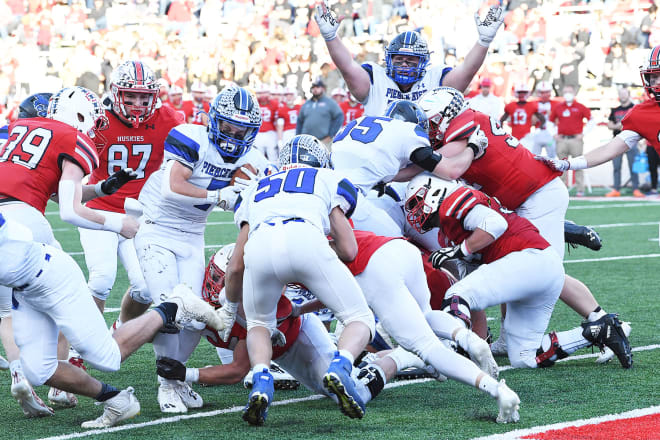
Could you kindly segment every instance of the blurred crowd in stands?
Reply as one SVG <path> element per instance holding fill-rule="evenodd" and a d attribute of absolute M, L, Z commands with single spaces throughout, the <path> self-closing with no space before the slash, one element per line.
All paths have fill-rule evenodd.
<path fill-rule="evenodd" d="M 31 93 L 56 90 L 63 85 L 78 84 L 104 94 L 111 70 L 125 59 L 141 59 L 151 66 L 163 80 L 163 91 L 174 85 L 190 96 L 192 85 L 199 81 L 209 87 L 209 95 L 232 81 L 255 89 L 263 85 L 293 88 L 301 101 L 309 92 L 314 79 L 321 77 L 329 90 L 344 86 L 339 72 L 334 68 L 312 15 L 314 0 L 0 0 L 0 49 L 4 58 L 0 68 L 0 112 L 8 119 L 15 105 Z M 506 4 L 505 28 L 500 30 L 473 88 L 486 76 L 492 81 L 492 92 L 506 101 L 511 100 L 513 83 L 524 81 L 533 89 L 538 81 L 550 81 L 557 93 L 564 84 L 576 85 L 581 102 L 591 107 L 609 109 L 617 104 L 616 85 L 632 85 L 633 96 L 640 97 L 639 70 L 648 47 L 660 43 L 660 21 L 656 20 L 656 6 L 648 0 L 567 1 L 563 0 L 509 0 Z M 474 11 L 488 6 L 481 0 L 335 0 L 330 2 L 340 16 L 346 16 L 339 32 L 359 61 L 383 61 L 383 47 L 391 37 L 404 30 L 420 29 L 429 41 L 432 63 L 457 64 L 475 42 Z"/>

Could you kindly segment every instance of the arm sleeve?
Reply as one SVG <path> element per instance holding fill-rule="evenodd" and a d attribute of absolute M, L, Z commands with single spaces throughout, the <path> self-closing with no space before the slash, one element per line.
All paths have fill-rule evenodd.
<path fill-rule="evenodd" d="M 483 230 L 492 236 L 497 239 L 505 232 L 508 227 L 508 223 L 504 217 L 494 210 L 483 205 L 479 204 L 473 207 L 464 218 L 463 225 L 464 229 L 473 231 L 477 228 Z"/>
<path fill-rule="evenodd" d="M 338 183 L 336 192 L 332 200 L 332 204 L 331 208 L 338 206 L 343 210 L 347 218 L 350 218 L 354 211 L 357 204 L 358 196 L 358 189 L 347 179 L 343 179 Z"/>
<path fill-rule="evenodd" d="M 75 182 L 71 180 L 61 180 L 58 187 L 59 205 L 59 210 L 61 219 L 78 227 L 95 230 L 105 230 L 119 233 L 122 228 L 122 222 L 123 216 L 116 217 L 96 211 L 97 213 L 105 218 L 104 224 L 97 223 L 80 216 L 74 209 Z"/>

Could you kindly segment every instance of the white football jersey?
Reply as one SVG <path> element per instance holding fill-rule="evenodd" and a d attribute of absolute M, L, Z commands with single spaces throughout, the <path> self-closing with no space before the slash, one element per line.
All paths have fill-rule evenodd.
<path fill-rule="evenodd" d="M 351 183 L 333 170 L 304 167 L 278 172 L 262 179 L 258 183 L 243 191 L 236 205 L 235 222 L 239 228 L 244 221 L 250 225 L 251 230 L 255 230 L 260 224 L 289 219 L 302 219 L 312 224 L 326 235 L 330 232 L 329 214 L 334 207 L 339 206 L 349 217 L 354 210 L 357 202 L 357 190 Z"/>
<path fill-rule="evenodd" d="M 157 224 L 196 233 L 203 233 L 206 221 L 208 216 L 215 206 L 209 203 L 197 205 L 193 208 L 162 198 L 161 187 L 165 167 L 168 161 L 175 160 L 192 170 L 192 175 L 188 181 L 197 187 L 209 190 L 218 190 L 229 185 L 233 172 L 246 163 L 250 163 L 260 171 L 264 170 L 268 164 L 266 158 L 257 149 L 251 149 L 233 163 L 227 163 L 214 145 L 209 142 L 206 126 L 185 124 L 172 129 L 167 138 L 164 145 L 164 162 L 160 169 L 151 175 L 145 184 L 139 196 L 139 201 L 143 204 L 145 218 Z"/>
<path fill-rule="evenodd" d="M 427 134 L 416 124 L 395 119 L 383 117 L 364 116 L 352 122 L 336 135 L 332 145 L 331 162 L 334 169 L 338 171 L 366 195 L 371 188 L 380 182 L 390 182 L 400 170 L 411 164 L 410 154 L 418 148 L 430 146 Z"/>
<path fill-rule="evenodd" d="M 3 261 L 0 265 L 0 285 L 16 288 L 23 286 L 31 282 L 39 272 L 44 263 L 46 256 L 47 245 L 30 241 L 25 241 L 10 239 L 4 239 L 0 238 L 0 251 Z"/>
<path fill-rule="evenodd" d="M 387 75 L 384 67 L 374 63 L 369 62 L 361 65 L 369 74 L 371 82 L 369 93 L 364 103 L 364 115 L 377 116 L 383 115 L 389 104 L 396 100 L 408 100 L 416 102 L 425 92 L 429 91 L 441 86 L 445 75 L 452 69 L 446 65 L 435 66 L 427 69 L 425 75 L 418 81 L 412 85 L 411 89 L 407 92 L 401 92 L 397 84 Z"/>

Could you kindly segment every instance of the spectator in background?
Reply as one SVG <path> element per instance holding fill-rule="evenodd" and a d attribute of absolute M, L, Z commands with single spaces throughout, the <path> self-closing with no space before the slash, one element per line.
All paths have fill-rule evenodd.
<path fill-rule="evenodd" d="M 646 150 L 648 161 L 649 171 L 650 175 L 651 185 L 649 192 L 650 195 L 657 195 L 658 193 L 657 186 L 658 188 L 658 166 L 660 166 L 660 157 L 655 149 L 652 145 L 647 143 Z"/>
<path fill-rule="evenodd" d="M 648 12 L 641 22 L 638 37 L 638 42 L 642 49 L 646 49 L 650 48 L 649 41 L 653 25 L 656 19 L 657 11 L 657 5 L 653 4 L 649 7 Z"/>
<path fill-rule="evenodd" d="M 301 134 L 311 134 L 320 140 L 330 149 L 332 139 L 342 126 L 344 119 L 342 111 L 338 104 L 332 99 L 325 95 L 325 83 L 319 78 L 312 83 L 311 88 L 312 97 L 302 105 L 298 118 L 296 128 L 296 135 Z"/>
<path fill-rule="evenodd" d="M 552 158 L 556 157 L 556 143 L 554 137 L 556 133 L 556 126 L 549 120 L 553 109 L 559 101 L 551 99 L 552 95 L 552 87 L 550 81 L 541 81 L 537 83 L 535 90 L 538 98 L 537 103 L 537 111 L 545 117 L 545 123 L 538 122 L 533 136 L 534 142 L 532 149 L 532 153 L 536 155 L 542 154 L 543 147 L 545 148 L 547 156 Z"/>
<path fill-rule="evenodd" d="M 471 108 L 486 114 L 497 120 L 502 114 L 504 110 L 504 104 L 500 98 L 491 93 L 492 82 L 490 78 L 483 78 L 479 85 L 479 89 L 480 93 L 471 98 L 468 102 L 470 107 Z"/>
<path fill-rule="evenodd" d="M 534 118 L 542 124 L 546 123 L 544 115 L 538 112 L 538 101 L 528 101 L 530 89 L 525 82 L 519 82 L 514 87 L 515 100 L 507 104 L 504 108 L 504 113 L 499 120 L 503 124 L 506 120 L 510 119 L 511 132 L 512 136 L 520 140 L 521 144 L 526 148 L 531 151 L 533 147 L 534 140 L 531 134 L 531 128 L 534 122 Z"/>
<path fill-rule="evenodd" d="M 301 104 L 297 103 L 297 98 L 293 88 L 288 87 L 284 89 L 282 101 L 277 109 L 276 119 L 277 145 L 279 151 L 284 145 L 288 141 L 295 136 L 297 121 L 301 106 Z"/>
<path fill-rule="evenodd" d="M 619 197 L 621 186 L 621 169 L 624 154 L 626 155 L 630 172 L 633 195 L 636 197 L 644 197 L 644 195 L 638 188 L 639 183 L 637 174 L 633 172 L 633 165 L 635 158 L 639 151 L 637 148 L 632 148 L 623 154 L 619 155 L 612 159 L 613 171 L 613 190 L 605 195 L 608 197 Z M 630 92 L 627 88 L 619 88 L 618 95 L 620 105 L 611 110 L 608 120 L 608 128 L 613 131 L 613 137 L 617 136 L 622 131 L 622 126 L 621 121 L 623 118 L 634 105 L 631 99 Z"/>
<path fill-rule="evenodd" d="M 557 148 L 557 154 L 559 158 L 570 157 L 577 157 L 582 156 L 584 143 L 583 140 L 584 135 L 593 129 L 594 122 L 591 117 L 591 113 L 590 109 L 575 100 L 576 88 L 570 85 L 566 85 L 563 89 L 563 100 L 551 111 L 550 120 L 557 125 L 557 134 L 555 137 Z M 584 195 L 584 178 L 582 170 L 575 170 L 575 180 L 577 188 L 576 196 L 580 197 Z M 566 172 L 561 177 L 565 184 L 568 186 Z M 585 119 L 587 122 L 585 127 Z"/>
<path fill-rule="evenodd" d="M 331 96 L 335 101 L 341 108 L 341 104 L 346 100 L 346 93 L 343 89 L 338 87 L 339 88 L 334 88 L 331 93 Z"/>
<path fill-rule="evenodd" d="M 256 94 L 257 100 L 261 111 L 262 123 L 254 142 L 254 147 L 260 151 L 270 161 L 274 163 L 278 163 L 278 139 L 275 124 L 276 113 L 279 106 L 279 102 L 271 93 L 270 87 L 266 84 L 262 84 L 257 87 Z"/>

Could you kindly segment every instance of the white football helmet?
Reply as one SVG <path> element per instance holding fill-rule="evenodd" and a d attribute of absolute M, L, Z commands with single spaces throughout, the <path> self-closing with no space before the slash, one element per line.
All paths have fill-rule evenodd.
<path fill-rule="evenodd" d="M 120 119 L 136 128 L 154 115 L 157 103 L 160 86 L 152 70 L 141 61 L 125 61 L 112 71 L 110 88 L 114 112 Z"/>
<path fill-rule="evenodd" d="M 211 258 L 206 268 L 202 291 L 202 298 L 211 305 L 216 308 L 222 307 L 220 296 L 225 284 L 225 275 L 227 268 L 235 247 L 235 243 L 231 243 L 220 248 Z"/>
<path fill-rule="evenodd" d="M 99 131 L 104 130 L 108 127 L 108 120 L 106 116 L 100 100 L 98 96 L 88 89 L 79 86 L 63 88 L 51 97 L 49 103 L 47 113 L 47 117 L 67 124 L 86 134 L 91 138 L 100 137 Z"/>
<path fill-rule="evenodd" d="M 404 207 L 408 223 L 416 230 L 422 234 L 433 228 L 431 226 L 425 225 L 430 216 L 437 212 L 444 199 L 461 186 L 459 182 L 455 180 L 450 181 L 439 178 L 427 173 L 422 173 L 413 178 L 409 183 L 406 190 L 406 200 Z"/>
<path fill-rule="evenodd" d="M 514 93 L 519 100 L 522 99 L 522 100 L 526 99 L 530 92 L 530 87 L 524 82 L 519 82 L 514 85 Z"/>
<path fill-rule="evenodd" d="M 429 124 L 429 136 L 432 146 L 442 140 L 451 120 L 459 115 L 467 109 L 467 105 L 461 92 L 451 87 L 440 87 L 425 93 L 421 96 L 417 102 L 428 118 Z"/>

